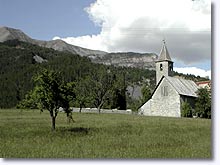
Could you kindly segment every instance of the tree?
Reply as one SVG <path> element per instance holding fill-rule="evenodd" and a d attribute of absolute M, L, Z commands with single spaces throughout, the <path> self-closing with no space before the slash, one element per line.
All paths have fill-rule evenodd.
<path fill-rule="evenodd" d="M 79 109 L 80 114 L 83 107 L 84 107 L 92 101 L 92 93 L 91 80 L 87 77 L 83 79 L 81 79 L 77 82 L 74 90 L 76 94 L 75 102 L 76 106 L 79 106 L 80 110 Z"/>
<path fill-rule="evenodd" d="M 181 105 L 181 116 L 184 117 L 192 117 L 192 108 L 188 102 L 183 102 Z"/>
<path fill-rule="evenodd" d="M 108 99 L 109 101 L 111 91 L 115 80 L 115 75 L 111 73 L 111 72 L 109 69 L 105 71 L 100 71 L 93 75 L 92 78 L 91 84 L 92 86 L 92 96 L 94 101 L 93 101 L 95 106 L 98 110 L 99 114 L 101 111 L 101 109 L 104 104 Z"/>
<path fill-rule="evenodd" d="M 60 104 L 60 105 L 64 110 L 67 116 L 68 122 L 69 124 L 71 120 L 73 123 L 74 121 L 72 117 L 72 112 L 70 108 L 70 102 L 76 98 L 75 92 L 75 88 L 76 84 L 75 82 L 70 82 L 68 83 L 63 83 L 60 88 L 60 95 L 61 93 L 60 102 L 59 100 Z"/>
<path fill-rule="evenodd" d="M 148 85 L 144 85 L 141 90 L 142 95 L 142 99 L 141 100 L 142 104 L 143 104 L 148 101 L 151 97 L 151 91 Z"/>
<path fill-rule="evenodd" d="M 43 107 L 49 111 L 51 117 L 52 125 L 52 131 L 56 130 L 55 129 L 55 123 L 58 112 L 59 107 L 61 98 L 60 92 L 61 93 L 60 87 L 61 83 L 61 79 L 58 73 L 54 71 L 50 71 L 45 69 L 41 73 L 34 77 L 34 79 L 35 85 L 34 90 L 37 96 L 37 99 Z"/>
<path fill-rule="evenodd" d="M 127 88 L 126 77 L 126 73 L 125 71 L 121 72 L 119 70 L 117 74 L 114 78 L 114 82 L 111 90 L 111 94 L 110 103 L 111 103 L 110 108 L 113 109 L 117 108 L 117 109 L 121 110 L 125 110 L 127 108 L 126 93 Z"/>
<path fill-rule="evenodd" d="M 206 88 L 199 88 L 197 92 L 198 97 L 196 98 L 195 109 L 195 110 L 199 117 L 204 118 L 211 118 L 211 92 Z"/>
<path fill-rule="evenodd" d="M 36 96 L 34 92 L 34 90 L 29 91 L 27 94 L 26 94 L 24 99 L 19 102 L 16 107 L 19 109 L 28 108 L 33 109 L 38 108 L 38 104 L 37 104 L 35 96 Z"/>

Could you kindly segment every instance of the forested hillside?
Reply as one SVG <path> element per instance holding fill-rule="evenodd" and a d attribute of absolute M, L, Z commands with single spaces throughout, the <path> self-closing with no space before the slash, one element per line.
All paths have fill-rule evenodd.
<path fill-rule="evenodd" d="M 95 64 L 91 62 L 88 58 L 77 55 L 67 52 L 62 52 L 47 48 L 44 48 L 34 45 L 16 40 L 10 40 L 0 44 L 0 108 L 14 107 L 18 102 L 24 98 L 25 94 L 33 88 L 33 84 L 32 77 L 39 71 L 43 68 L 45 68 L 61 72 L 64 80 L 68 82 L 73 81 L 80 80 L 86 77 L 90 77 L 95 74 L 102 72 L 105 74 L 109 74 L 109 70 L 113 74 L 119 82 L 125 86 L 136 84 L 140 84 L 147 81 L 151 83 L 151 87 L 153 90 L 155 83 L 155 71 L 145 70 L 141 69 L 120 67 L 107 66 L 100 64 Z"/>

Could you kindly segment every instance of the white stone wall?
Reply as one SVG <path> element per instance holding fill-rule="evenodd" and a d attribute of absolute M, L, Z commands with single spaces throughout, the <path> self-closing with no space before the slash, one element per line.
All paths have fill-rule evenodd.
<path fill-rule="evenodd" d="M 151 99 L 149 100 L 142 106 L 140 108 L 138 113 L 141 115 L 151 116 L 152 115 L 151 110 Z"/>
<path fill-rule="evenodd" d="M 176 90 L 173 87 L 167 80 L 165 77 L 160 84 L 160 85 L 155 92 L 152 98 L 151 104 L 151 108 L 154 115 L 157 116 L 162 116 L 177 117 L 181 117 L 180 108 L 180 96 Z M 168 94 L 167 96 L 162 96 L 161 92 L 161 88 L 165 86 L 167 86 L 167 90 Z"/>
<path fill-rule="evenodd" d="M 140 108 L 140 113 L 142 109 L 143 114 L 142 112 L 142 114 L 148 116 L 158 116 L 177 117 L 181 117 L 180 104 L 180 96 L 178 93 L 168 81 L 167 81 L 165 77 L 160 84 L 160 85 L 156 90 L 154 94 L 151 99 L 147 102 Z M 163 96 L 161 93 L 161 89 L 163 86 L 167 86 L 167 96 Z"/>

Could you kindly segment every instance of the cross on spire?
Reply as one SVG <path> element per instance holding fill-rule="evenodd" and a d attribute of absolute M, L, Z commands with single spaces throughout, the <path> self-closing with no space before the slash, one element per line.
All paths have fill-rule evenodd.
<path fill-rule="evenodd" d="M 159 56 L 159 60 L 157 61 L 172 61 L 170 57 L 169 53 L 167 49 L 165 39 L 161 40 L 163 41 L 163 45 Z"/>

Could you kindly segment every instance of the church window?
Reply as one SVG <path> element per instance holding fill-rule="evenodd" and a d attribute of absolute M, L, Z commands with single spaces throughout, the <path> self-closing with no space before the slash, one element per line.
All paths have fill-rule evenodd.
<path fill-rule="evenodd" d="M 172 64 L 169 64 L 169 70 L 172 71 L 173 71 L 173 67 Z"/>
<path fill-rule="evenodd" d="M 164 70 L 163 69 L 163 65 L 161 63 L 160 65 L 160 71 Z"/>
<path fill-rule="evenodd" d="M 161 95 L 164 96 L 168 96 L 168 86 L 165 86 L 161 87 Z"/>

